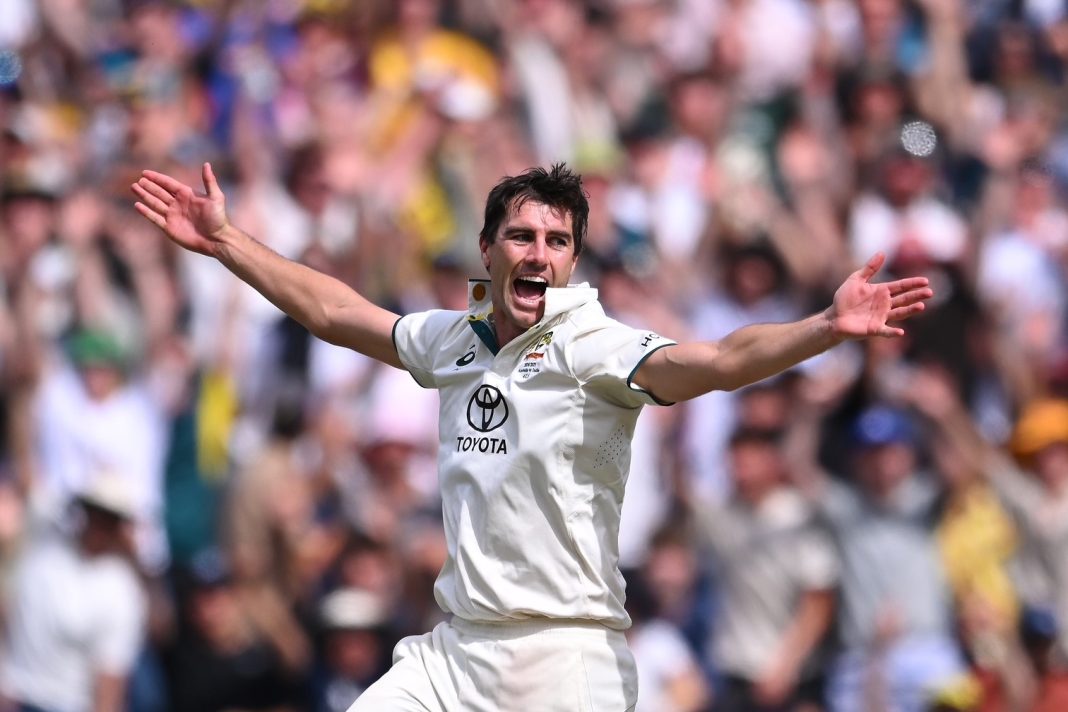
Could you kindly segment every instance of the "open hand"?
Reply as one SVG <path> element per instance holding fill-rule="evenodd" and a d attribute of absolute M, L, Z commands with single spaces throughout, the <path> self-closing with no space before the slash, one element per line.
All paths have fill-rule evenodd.
<path fill-rule="evenodd" d="M 874 284 L 870 281 L 885 262 L 885 255 L 877 253 L 860 269 L 849 276 L 836 292 L 828 316 L 837 335 L 844 339 L 860 339 L 873 336 L 892 337 L 903 336 L 904 330 L 890 324 L 902 321 L 925 310 L 924 300 L 933 296 L 926 277 L 910 277 L 891 282 Z"/>
<path fill-rule="evenodd" d="M 206 194 L 198 194 L 189 186 L 167 175 L 149 170 L 144 171 L 141 178 L 130 187 L 140 199 L 134 206 L 139 213 L 166 233 L 170 239 L 183 248 L 213 257 L 220 243 L 220 235 L 229 224 L 225 213 L 225 199 L 209 163 L 205 163 L 202 168 L 202 178 Z"/>

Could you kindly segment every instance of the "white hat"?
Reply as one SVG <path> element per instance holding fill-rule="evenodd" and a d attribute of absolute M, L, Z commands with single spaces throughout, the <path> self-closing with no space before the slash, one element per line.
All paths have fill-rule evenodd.
<path fill-rule="evenodd" d="M 97 471 L 91 475 L 85 487 L 75 497 L 82 503 L 114 514 L 125 519 L 135 519 L 137 514 L 129 482 L 115 471 L 106 469 Z"/>
<path fill-rule="evenodd" d="M 386 607 L 379 596 L 368 591 L 355 588 L 342 588 L 329 593 L 321 602 L 320 611 L 323 622 L 330 629 L 371 629 L 383 625 L 388 619 Z"/>

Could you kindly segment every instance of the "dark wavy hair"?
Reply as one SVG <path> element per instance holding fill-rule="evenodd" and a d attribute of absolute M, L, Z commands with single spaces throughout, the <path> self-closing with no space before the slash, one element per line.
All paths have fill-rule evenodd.
<path fill-rule="evenodd" d="M 530 199 L 571 215 L 575 252 L 576 256 L 581 253 L 587 228 L 589 209 L 587 195 L 582 187 L 581 176 L 573 172 L 563 163 L 556 163 L 548 171 L 540 167 L 531 168 L 516 176 L 505 177 L 493 187 L 487 198 L 483 228 L 479 235 L 481 241 L 492 244 L 501 225 L 511 209 L 517 210 Z"/>

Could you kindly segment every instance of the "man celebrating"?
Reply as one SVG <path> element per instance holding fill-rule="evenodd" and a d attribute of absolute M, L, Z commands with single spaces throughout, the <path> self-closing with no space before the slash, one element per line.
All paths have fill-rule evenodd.
<path fill-rule="evenodd" d="M 356 701 L 353 711 L 496 710 L 612 711 L 632 709 L 636 698 L 636 673 L 622 632 L 629 624 L 617 561 L 617 535 L 633 430 L 641 405 L 682 401 L 716 389 L 735 389 L 784 370 L 847 339 L 903 334 L 894 324 L 921 311 L 932 293 L 923 277 L 871 284 L 884 259 L 878 254 L 840 286 L 829 309 L 795 323 L 745 326 L 716 343 L 676 344 L 653 333 L 634 330 L 605 316 L 593 288 L 567 285 L 582 249 L 589 209 L 579 177 L 560 165 L 503 179 L 489 194 L 479 244 L 489 280 L 472 280 L 468 312 L 433 311 L 400 317 L 367 301 L 343 283 L 277 255 L 228 223 L 223 195 L 208 163 L 203 165 L 204 196 L 169 176 L 148 170 L 132 188 L 140 200 L 134 207 L 180 246 L 216 258 L 316 336 L 409 371 L 420 385 L 440 389 L 440 477 L 448 557 L 434 588 L 437 602 L 452 618 L 429 633 L 400 641 L 392 669 Z"/>

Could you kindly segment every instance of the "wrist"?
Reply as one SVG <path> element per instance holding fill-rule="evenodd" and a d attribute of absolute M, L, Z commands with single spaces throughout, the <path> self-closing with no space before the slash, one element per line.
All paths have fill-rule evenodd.
<path fill-rule="evenodd" d="M 818 325 L 822 331 L 821 334 L 826 343 L 828 349 L 849 340 L 849 336 L 842 332 L 838 326 L 837 313 L 834 306 L 832 304 L 819 314 Z"/>
<path fill-rule="evenodd" d="M 236 250 L 240 248 L 241 241 L 250 238 L 231 224 L 227 221 L 221 228 L 213 233 L 210 241 L 212 256 L 221 261 L 225 262 L 232 254 Z"/>

